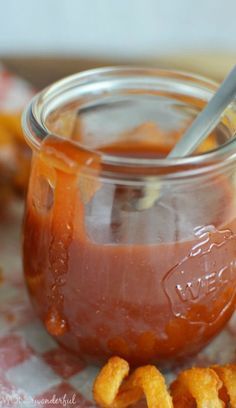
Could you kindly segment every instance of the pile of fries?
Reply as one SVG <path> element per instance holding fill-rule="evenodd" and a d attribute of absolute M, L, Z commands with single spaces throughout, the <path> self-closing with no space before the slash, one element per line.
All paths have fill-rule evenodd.
<path fill-rule="evenodd" d="M 27 187 L 30 168 L 31 152 L 25 141 L 21 127 L 21 113 L 12 113 L 0 112 L 0 168 L 1 172 L 0 183 L 0 199 L 1 203 L 10 197 L 17 195 L 22 195 L 25 191 Z"/>
<path fill-rule="evenodd" d="M 100 372 L 95 381 L 93 393 L 96 403 L 103 408 L 124 408 L 129 407 L 146 397 L 147 408 L 221 408 L 225 407 L 236 408 L 236 365 L 217 366 L 213 366 L 209 368 L 194 368 L 181 372 L 177 378 L 168 389 L 163 376 L 155 366 L 149 365 L 137 368 L 129 375 L 130 368 L 128 363 L 124 360 L 118 357 L 112 357 Z"/>

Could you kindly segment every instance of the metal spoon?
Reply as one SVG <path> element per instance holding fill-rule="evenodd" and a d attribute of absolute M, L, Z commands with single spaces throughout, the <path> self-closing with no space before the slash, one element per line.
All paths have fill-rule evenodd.
<path fill-rule="evenodd" d="M 184 134 L 168 155 L 167 158 L 179 158 L 184 157 L 192 153 L 207 137 L 220 121 L 221 117 L 225 110 L 235 97 L 236 95 L 236 65 L 234 67 L 219 87 L 217 91 Z M 136 209 L 140 210 L 144 210 L 152 207 L 160 195 L 161 182 L 159 182 L 153 190 L 153 182 L 149 184 L 145 187 L 144 196 L 136 201 Z"/>

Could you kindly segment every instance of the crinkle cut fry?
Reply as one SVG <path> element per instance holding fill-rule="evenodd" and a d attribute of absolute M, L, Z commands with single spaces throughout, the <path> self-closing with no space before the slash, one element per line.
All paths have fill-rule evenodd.
<path fill-rule="evenodd" d="M 155 366 L 146 366 L 136 369 L 127 380 L 125 380 L 129 372 L 129 366 L 126 361 L 118 357 L 112 357 L 103 368 L 94 383 L 94 399 L 101 407 L 108 408 L 123 408 L 128 407 L 137 402 L 144 396 L 146 397 L 148 408 L 173 408 L 172 400 L 167 390 L 164 378 Z"/>
<path fill-rule="evenodd" d="M 221 408 L 226 407 L 224 403 L 219 397 L 219 392 L 222 387 L 222 382 L 219 377 L 213 369 L 209 368 L 193 368 L 180 373 L 176 381 L 172 383 L 171 388 L 171 393 L 173 398 L 174 408 Z"/>

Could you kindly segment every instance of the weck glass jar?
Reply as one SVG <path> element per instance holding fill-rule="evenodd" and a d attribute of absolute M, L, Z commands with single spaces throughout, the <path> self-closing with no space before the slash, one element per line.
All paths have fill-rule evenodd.
<path fill-rule="evenodd" d="M 184 131 L 217 89 L 217 84 L 205 79 L 183 73 L 148 69 L 120 68 L 106 68 L 80 73 L 60 81 L 44 90 L 35 97 L 24 114 L 23 125 L 27 140 L 33 151 L 32 167 L 27 199 L 24 226 L 24 272 L 31 299 L 48 332 L 61 344 L 90 361 L 101 362 L 111 355 L 119 355 L 135 365 L 150 362 L 161 364 L 173 363 L 196 353 L 219 332 L 233 313 L 235 303 L 236 275 L 236 204 L 235 200 L 236 144 L 234 137 L 236 128 L 235 103 L 228 107 L 217 127 L 191 157 L 171 159 L 165 157 Z"/>

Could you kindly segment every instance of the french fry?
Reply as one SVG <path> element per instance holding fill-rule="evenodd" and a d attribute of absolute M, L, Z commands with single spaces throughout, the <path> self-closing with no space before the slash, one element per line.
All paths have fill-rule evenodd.
<path fill-rule="evenodd" d="M 128 375 L 129 371 L 129 367 L 128 363 L 124 360 L 117 357 L 112 357 L 108 362 L 102 369 L 95 381 L 93 391 L 95 400 L 100 406 L 105 408 L 114 406 L 115 407 L 117 406 L 115 402 L 118 393 L 121 385 L 123 381 Z"/>
<path fill-rule="evenodd" d="M 94 398 L 97 404 L 103 408 L 124 408 L 129 407 L 145 397 L 148 408 L 236 408 L 236 365 L 230 364 L 223 366 L 216 365 L 208 368 L 191 368 L 180 373 L 177 378 L 171 385 L 169 390 L 167 389 L 164 378 L 158 369 L 154 366 L 149 365 L 137 368 L 129 376 L 129 364 L 124 360 L 118 357 L 112 357 L 103 368 L 97 377 L 94 384 Z"/>
<path fill-rule="evenodd" d="M 172 401 L 167 389 L 164 378 L 156 367 L 152 366 L 145 366 L 138 368 L 128 377 L 129 371 L 129 366 L 126 361 L 118 357 L 112 357 L 103 368 L 95 381 L 93 391 L 95 400 L 100 407 L 107 408 L 123 408 L 128 407 L 137 402 L 145 396 L 149 408 L 173 408 Z"/>
<path fill-rule="evenodd" d="M 197 406 L 197 408 L 224 408 L 224 403 L 219 398 L 219 391 L 222 386 L 222 382 L 221 381 L 214 370 L 210 368 L 194 368 L 181 372 L 177 379 L 171 386 L 171 393 L 173 398 L 174 408 L 191 408 Z"/>
<path fill-rule="evenodd" d="M 222 394 L 223 396 L 222 398 L 226 404 L 227 403 L 230 402 L 230 407 L 232 408 L 236 408 L 236 366 L 231 364 L 222 367 L 220 366 L 213 366 L 212 368 L 216 373 L 222 382 L 223 384 Z"/>
<path fill-rule="evenodd" d="M 21 113 L 12 113 L 0 112 L 0 163 L 3 167 L 4 174 L 11 172 L 11 177 L 8 181 L 8 188 L 14 193 L 24 193 L 27 187 L 30 170 L 31 152 L 25 140 L 21 126 Z M 11 156 L 11 159 L 5 160 L 6 154 L 6 148 L 7 150 L 7 154 Z"/>

